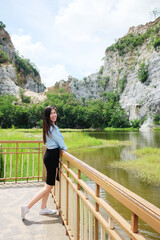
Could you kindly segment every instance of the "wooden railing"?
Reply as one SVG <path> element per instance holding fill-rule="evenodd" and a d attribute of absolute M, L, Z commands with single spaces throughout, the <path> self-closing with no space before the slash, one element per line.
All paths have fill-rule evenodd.
<path fill-rule="evenodd" d="M 27 182 L 30 180 L 38 180 L 42 178 L 42 141 L 0 141 L 0 182 L 13 181 L 17 182 L 18 181 L 27 180 Z"/>
<path fill-rule="evenodd" d="M 54 199 L 59 210 L 68 235 L 69 235 L 70 239 L 85 240 L 100 240 L 112 239 L 119 240 L 126 239 L 143 240 L 146 238 L 139 233 L 138 224 L 139 218 L 143 220 L 146 224 L 150 226 L 158 233 L 160 233 L 160 209 L 150 203 L 101 173 L 67 152 L 61 151 L 60 170 L 60 181 L 56 181 L 56 184 L 52 192 Z M 0 181 L 5 183 L 7 181 L 31 180 L 36 179 L 39 181 L 39 179 L 45 180 L 46 171 L 44 166 L 42 163 L 42 157 L 47 147 L 43 146 L 43 152 L 42 149 L 42 141 L 0 141 L 1 146 L 0 153 Z M 131 211 L 131 221 L 128 221 L 123 217 L 103 199 L 99 196 L 101 190 L 105 191 Z M 94 190 L 82 180 L 82 176 L 85 176 L 90 179 L 96 185 Z"/>
<path fill-rule="evenodd" d="M 60 182 L 56 181 L 56 185 L 52 193 L 57 206 L 59 210 L 66 228 L 67 233 L 71 239 L 92 240 L 92 239 L 97 240 L 113 239 L 117 240 L 128 239 L 144 240 L 146 238 L 140 234 L 138 228 L 138 218 L 142 219 L 147 224 L 153 228 L 158 233 L 160 233 L 160 209 L 150 203 L 101 173 L 67 152 L 62 151 L 62 156 L 65 160 L 60 162 Z M 100 190 L 102 189 L 111 195 L 131 211 L 131 221 L 129 222 L 116 211 L 104 200 L 100 196 Z M 82 179 L 82 173 L 95 183 L 95 190 L 91 189 Z M 103 208 L 103 211 L 99 210 Z"/>

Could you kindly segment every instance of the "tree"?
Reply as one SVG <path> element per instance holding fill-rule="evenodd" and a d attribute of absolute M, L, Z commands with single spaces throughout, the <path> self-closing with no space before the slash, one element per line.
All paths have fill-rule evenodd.
<path fill-rule="evenodd" d="M 9 128 L 14 124 L 14 120 L 13 115 L 15 111 L 15 107 L 14 103 L 17 99 L 13 96 L 9 95 L 3 95 L 5 96 L 0 96 L 0 127 L 3 128 Z"/>
<path fill-rule="evenodd" d="M 6 26 L 1 20 L 0 23 L 0 28 L 5 28 Z"/>
<path fill-rule="evenodd" d="M 143 84 L 148 78 L 149 73 L 148 69 L 149 65 L 144 63 L 145 62 L 139 64 L 138 76 L 138 78 Z"/>
<path fill-rule="evenodd" d="M 159 16 L 160 12 L 160 10 L 158 8 L 154 8 L 150 13 L 151 17 L 154 17 L 154 20 Z"/>

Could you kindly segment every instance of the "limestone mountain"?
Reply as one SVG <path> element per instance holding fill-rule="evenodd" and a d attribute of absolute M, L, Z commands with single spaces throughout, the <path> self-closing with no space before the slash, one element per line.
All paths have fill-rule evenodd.
<path fill-rule="evenodd" d="M 29 59 L 25 59 L 18 54 L 13 45 L 11 39 L 9 35 L 5 29 L 4 30 L 5 26 L 1 21 L 0 24 L 0 76 L 0 94 L 4 94 L 5 93 L 17 95 L 19 93 L 19 89 L 22 88 L 30 90 L 37 93 L 44 92 L 45 88 L 41 81 L 40 75 L 36 67 L 33 63 L 31 63 Z"/>
<path fill-rule="evenodd" d="M 87 99 L 92 99 L 105 98 L 106 93 L 117 91 L 120 93 L 120 101 L 121 105 L 125 110 L 128 115 L 130 120 L 137 119 L 147 118 L 149 122 L 152 122 L 152 117 L 154 113 L 160 114 L 160 18 L 157 18 L 155 21 L 135 27 L 131 27 L 128 32 L 124 37 L 120 38 L 111 46 L 106 49 L 105 53 L 104 62 L 99 71 L 83 78 L 83 80 L 79 80 L 69 76 L 68 81 L 61 80 L 55 84 L 54 88 L 63 87 L 68 91 L 74 93 L 76 97 L 84 101 Z"/>

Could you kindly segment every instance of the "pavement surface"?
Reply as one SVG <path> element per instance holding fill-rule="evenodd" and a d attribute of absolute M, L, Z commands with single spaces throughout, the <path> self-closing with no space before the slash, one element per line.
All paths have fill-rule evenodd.
<path fill-rule="evenodd" d="M 58 213 L 54 215 L 39 215 L 41 200 L 34 205 L 26 216 L 26 219 L 22 221 L 21 218 L 21 205 L 27 204 L 32 197 L 44 186 L 44 182 L 37 182 L 27 183 L 21 182 L 19 183 L 0 183 L 0 240 L 60 240 L 69 240 L 69 236 L 66 236 L 66 231 L 64 225 L 62 225 L 62 220 Z M 53 209 L 57 209 L 50 193 L 48 201 L 47 207 Z"/>

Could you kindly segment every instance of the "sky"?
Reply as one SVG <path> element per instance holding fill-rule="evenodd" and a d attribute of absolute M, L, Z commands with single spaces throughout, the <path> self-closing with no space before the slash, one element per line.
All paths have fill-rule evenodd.
<path fill-rule="evenodd" d="M 103 64 L 103 60 L 106 48 L 113 44 L 119 38 L 124 36 L 128 31 L 130 27 L 146 23 L 155 20 L 151 13 L 155 8 L 160 9 L 160 0 L 72 0 L 0 0 L 0 19 L 6 26 L 6 30 L 10 35 L 12 41 L 16 49 L 20 55 L 31 60 L 37 67 L 40 72 L 42 83 L 47 87 L 53 86 L 57 82 L 63 79 L 67 80 L 70 75 L 80 80 L 89 75 L 98 71 Z"/>

